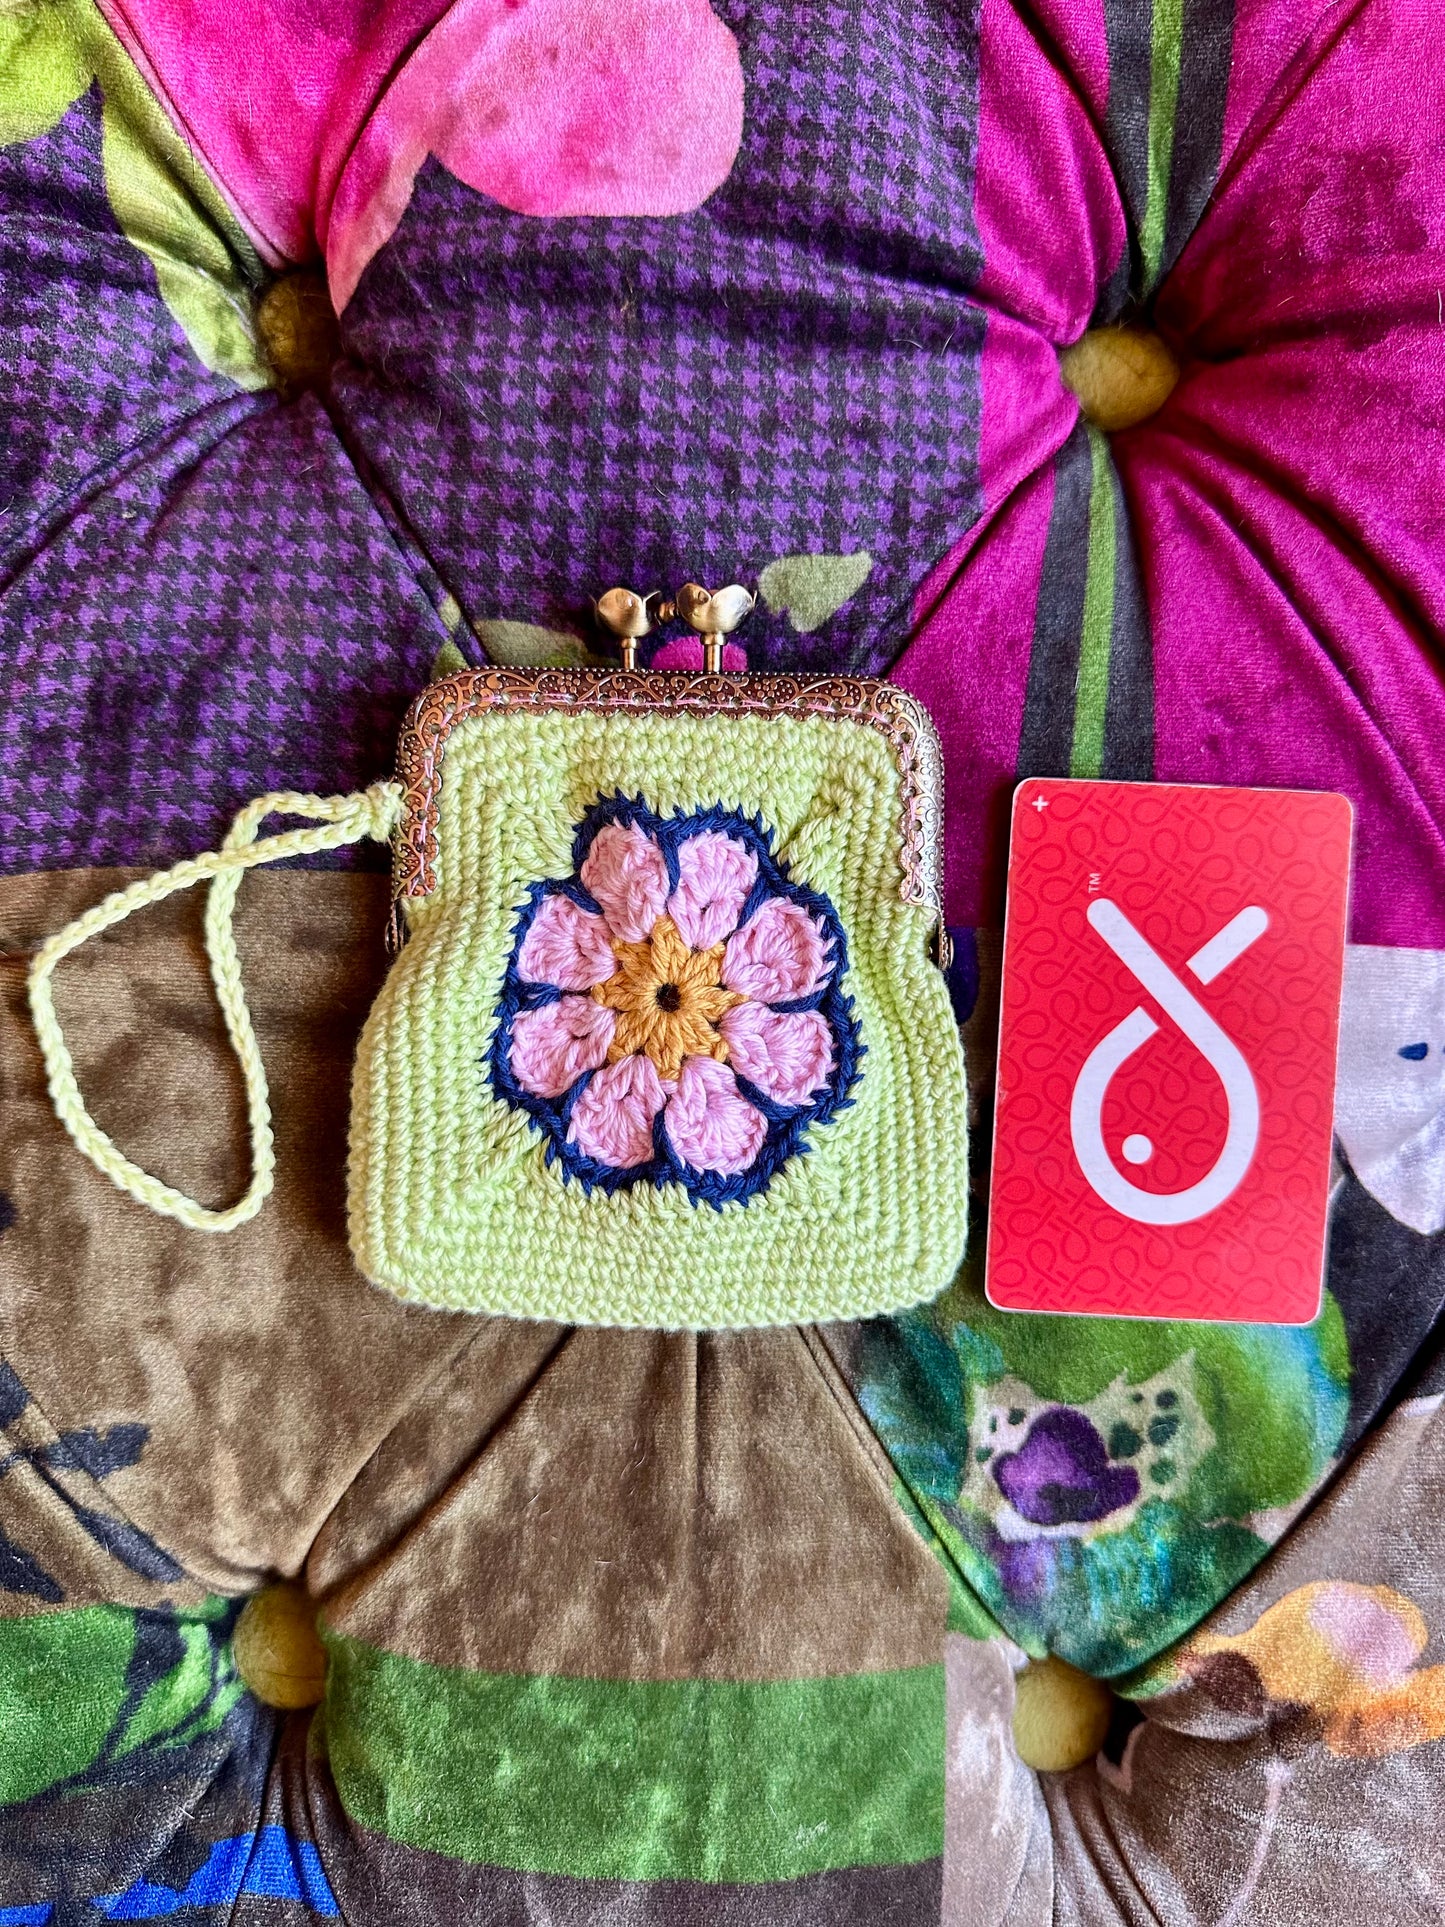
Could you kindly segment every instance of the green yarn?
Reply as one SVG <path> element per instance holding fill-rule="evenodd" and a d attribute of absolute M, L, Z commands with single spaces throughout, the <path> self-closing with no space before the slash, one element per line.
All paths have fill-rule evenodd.
<path fill-rule="evenodd" d="M 406 904 L 410 937 L 369 1017 L 359 1049 L 353 1093 L 349 1194 L 351 1244 L 364 1273 L 405 1300 L 442 1307 L 590 1324 L 704 1329 L 867 1317 L 931 1299 L 949 1284 L 962 1256 L 966 1227 L 967 1159 L 963 1058 L 945 985 L 928 952 L 934 913 L 900 900 L 901 784 L 890 743 L 875 729 L 833 719 L 492 711 L 459 724 L 446 743 L 434 891 Z M 868 1053 L 852 1106 L 810 1132 L 808 1152 L 791 1160 L 759 1195 L 714 1209 L 695 1206 L 676 1185 L 607 1193 L 566 1182 L 526 1117 L 496 1099 L 484 1069 L 519 908 L 533 882 L 571 873 L 573 827 L 601 796 L 640 796 L 661 816 L 720 804 L 770 824 L 794 879 L 830 897 L 848 937 L 850 993 Z"/>
<path fill-rule="evenodd" d="M 966 1234 L 967 1154 L 963 1056 L 945 984 L 930 955 L 935 909 L 904 901 L 903 782 L 890 741 L 866 723 L 810 717 L 497 707 L 462 720 L 446 740 L 431 894 L 404 902 L 410 937 L 369 1017 L 357 1056 L 348 1176 L 350 1244 L 364 1274 L 405 1300 L 445 1308 L 629 1328 L 718 1329 L 871 1317 L 936 1298 L 958 1270 Z M 392 832 L 403 800 L 399 783 L 347 797 L 269 794 L 241 811 L 223 847 L 113 894 L 46 941 L 29 971 L 30 1004 L 56 1113 L 80 1150 L 127 1195 L 195 1230 L 223 1234 L 254 1218 L 272 1188 L 274 1153 L 267 1082 L 243 990 L 231 919 L 244 869 Z M 51 994 L 53 971 L 74 949 L 146 904 L 207 881 L 206 945 L 214 986 L 245 1079 L 254 1171 L 244 1197 L 222 1210 L 206 1207 L 135 1165 L 87 1112 Z M 597 1045 L 605 973 L 549 989 L 513 966 L 528 918 L 562 889 L 626 993 L 605 999 L 608 1027 Z M 523 1021 L 564 1037 L 562 1082 L 541 1056 L 517 1070 Z M 661 904 L 722 934 L 685 942 Z M 314 821 L 258 841 L 258 826 L 272 812 Z M 757 1055 L 759 1031 L 728 1029 L 744 1006 L 775 1040 Z M 603 835 L 623 838 L 598 873 L 587 867 Z M 600 809 L 612 814 L 589 845 L 578 827 Z M 623 921 L 609 927 L 588 892 L 595 886 Z M 708 836 L 733 854 L 685 860 Z M 638 1101 L 641 1126 L 619 1108 Z"/>

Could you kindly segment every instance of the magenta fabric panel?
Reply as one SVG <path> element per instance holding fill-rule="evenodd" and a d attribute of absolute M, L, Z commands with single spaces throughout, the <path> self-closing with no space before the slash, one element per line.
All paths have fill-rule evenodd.
<path fill-rule="evenodd" d="M 1145 545 L 1158 655 L 1158 775 L 1178 781 L 1244 780 L 1345 790 L 1357 803 L 1357 868 L 1352 933 L 1358 943 L 1445 946 L 1445 454 L 1445 339 L 1437 292 L 1445 283 L 1445 146 L 1416 136 L 1442 119 L 1441 66 L 1422 7 L 1396 1 L 1357 10 L 1318 35 L 1256 139 L 1240 148 L 1229 178 L 1161 296 L 1158 320 L 1187 358 L 1187 375 L 1162 417 L 1118 443 L 1119 465 Z"/>
<path fill-rule="evenodd" d="M 1107 111 L 1110 89 L 1110 55 L 1104 0 L 1041 0 L 1030 11 L 1039 28 L 1057 50 L 1061 64 L 1094 119 L 1101 121 Z"/>
<path fill-rule="evenodd" d="M 1267 116 L 1270 96 L 1321 24 L 1341 11 L 1334 0 L 1236 0 L 1235 32 L 1223 131 L 1223 154 L 1226 164 L 1259 116 Z"/>
<path fill-rule="evenodd" d="M 1058 51 L 1010 0 L 983 0 L 979 26 L 980 125 L 975 212 L 984 261 L 975 294 L 993 308 L 1028 321 L 1046 338 L 1063 344 L 1081 333 L 1125 243 L 1124 214 L 1109 163 L 1097 133 L 1096 110 L 1079 94 L 1077 77 L 1058 64 Z M 1099 47 L 1089 39 L 1083 49 L 1098 88 Z"/>
<path fill-rule="evenodd" d="M 980 127 L 975 214 L 984 265 L 977 291 L 989 308 L 981 360 L 979 472 L 985 514 L 923 583 L 915 605 L 918 636 L 893 673 L 930 706 L 943 736 L 948 770 L 945 884 L 949 922 L 968 926 L 1000 919 L 1006 803 L 1023 714 L 1024 686 L 1053 491 L 1051 461 L 1078 418 L 1078 405 L 1059 380 L 1056 347 L 1080 334 L 1124 243 L 1124 218 L 1103 151 L 1067 73 L 1052 63 L 1048 47 L 1005 0 L 984 0 L 980 22 Z M 1077 42 L 1096 101 L 1107 91 L 1107 54 L 1101 20 L 1087 4 L 1077 9 Z M 1092 205 L 1100 209 L 1080 247 L 1077 211 Z"/>
<path fill-rule="evenodd" d="M 1194 235 L 1149 300 L 1139 278 L 1118 312 L 1161 331 L 1184 367 L 1180 384 L 1155 418 L 1110 439 L 1110 483 L 1123 510 L 1133 558 L 1116 556 L 1115 602 L 1132 595 L 1154 699 L 1152 762 L 1129 773 L 1166 779 L 1342 789 L 1357 807 L 1357 869 L 1351 937 L 1359 943 L 1445 945 L 1445 674 L 1445 357 L 1438 289 L 1445 286 L 1445 150 L 1418 135 L 1442 120 L 1445 80 L 1419 3 L 1379 0 L 1315 28 L 1296 11 L 1255 5 L 1239 17 L 1223 134 L 1224 174 Z M 915 637 L 896 674 L 934 708 L 948 753 L 948 916 L 956 924 L 998 921 L 1002 800 L 1021 765 L 1006 746 L 1050 736 L 1025 726 L 1029 667 L 1064 602 L 1041 551 L 1045 465 L 1072 474 L 1077 526 L 1050 537 L 1049 556 L 1071 551 L 1079 585 L 1090 535 L 1072 398 L 1061 388 L 1053 352 L 1095 324 L 1125 236 L 1117 171 L 1129 156 L 1100 142 L 1096 45 L 1076 28 L 1069 71 L 1062 40 L 1039 41 L 1010 7 L 984 0 L 976 220 L 985 261 L 978 294 L 991 306 L 982 365 L 980 468 L 987 528 L 974 531 L 922 588 Z M 1111 123 L 1128 128 L 1125 106 L 1114 100 Z M 1052 700 L 1073 702 L 1056 677 Z"/>
<path fill-rule="evenodd" d="M 924 587 L 919 608 L 932 610 L 893 678 L 925 700 L 941 730 L 946 764 L 945 898 L 948 923 L 972 927 L 1001 921 L 1009 797 L 1023 716 L 1026 669 L 1054 490 L 1051 438 L 1059 414 L 1067 421 L 1075 406 L 1060 391 L 1056 407 L 1041 418 L 1021 408 L 989 410 L 989 375 L 994 371 L 1003 402 L 1028 391 L 1009 380 L 1030 357 L 1028 332 L 1001 318 L 991 324 L 984 348 L 984 447 L 992 427 L 1000 463 L 994 473 L 1007 479 L 999 502 Z"/>
<path fill-rule="evenodd" d="M 448 0 L 387 0 L 383 6 L 359 0 L 277 0 L 219 8 L 210 0 L 99 0 L 100 7 L 272 261 L 305 261 L 317 255 L 316 217 L 371 108 L 407 48 L 447 11 Z"/>

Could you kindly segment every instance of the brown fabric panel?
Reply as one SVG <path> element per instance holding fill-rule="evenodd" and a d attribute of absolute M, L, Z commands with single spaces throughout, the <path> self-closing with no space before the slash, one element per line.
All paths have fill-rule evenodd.
<path fill-rule="evenodd" d="M 904 1866 L 858 1868 L 817 1874 L 790 1882 L 732 1885 L 675 1882 L 633 1883 L 585 1880 L 469 1866 L 371 1836 L 365 1841 L 366 1866 L 333 1883 L 344 1916 L 358 1927 L 393 1927 L 397 1921 L 463 1920 L 475 1927 L 925 1927 L 939 1919 L 940 1863 L 936 1860 Z"/>
<path fill-rule="evenodd" d="M 1047 1820 L 1040 1806 L 1036 1776 L 1017 1759 L 1012 1732 L 1015 1692 L 1013 1664 L 1018 1650 L 999 1638 L 980 1640 L 956 1633 L 948 1635 L 946 1652 L 947 1730 L 943 1912 L 944 1927 L 998 1927 L 1006 1918 L 1016 1927 L 1046 1927 L 1051 1917 L 1051 1866 Z M 1044 1878 L 1041 1883 L 1032 1863 L 1042 1852 Z"/>
<path fill-rule="evenodd" d="M 1028 1848 L 1018 1881 L 999 1927 L 1056 1927 L 1054 1848 L 1050 1818 L 1038 1780 L 1034 1778 L 1031 1793 L 1031 1821 Z M 954 1926 L 945 1912 L 944 1927 Z"/>
<path fill-rule="evenodd" d="M 207 1590 L 177 1568 L 165 1572 L 167 1560 L 142 1540 L 101 1481 L 89 1475 L 33 1399 L 25 1402 L 0 1432 L 0 1619 L 52 1611 L 62 1603 L 68 1607 L 100 1603 L 137 1607 L 178 1607 L 200 1603 Z M 14 1401 L 16 1380 L 4 1387 L 10 1402 Z"/>
<path fill-rule="evenodd" d="M 1388 1923 L 1388 1927 L 1438 1927 L 1445 1888 L 1445 1842 L 1441 1841 L 1442 1767 L 1425 1749 L 1380 1760 L 1336 1760 L 1319 1747 L 1286 1769 L 1263 1735 L 1226 1744 L 1180 1736 L 1147 1721 L 1131 1754 L 1134 1813 L 1121 1825 L 1117 1793 L 1098 1784 L 1072 1789 L 1046 1779 L 1045 1795 L 1054 1824 L 1058 1887 L 1054 1917 L 1057 1927 L 1194 1927 L 1201 1921 L 1244 1927 L 1273 1922 L 1295 1927 L 1340 1927 L 1341 1921 Z M 1086 1767 L 1068 1781 L 1095 1773 Z"/>
<path fill-rule="evenodd" d="M 911 1667 L 940 1661 L 948 1593 L 941 1570 L 895 1504 L 798 1331 L 789 1329 L 721 1335 L 573 1331 L 467 1472 L 385 1561 L 328 1605 L 327 1619 L 338 1631 L 430 1663 L 485 1671 L 644 1680 L 701 1678 L 759 1680 Z"/>
<path fill-rule="evenodd" d="M 543 1323 L 490 1318 L 476 1320 L 473 1341 L 431 1381 L 362 1469 L 319 1534 L 306 1565 L 305 1579 L 313 1595 L 324 1596 L 386 1554 L 428 1506 L 460 1477 L 519 1398 L 525 1397 L 568 1334 L 565 1328 Z"/>
<path fill-rule="evenodd" d="M 1043 1780 L 1053 1827 L 1061 1927 L 1195 1927 L 1195 1923 L 1288 1922 L 1290 1927 L 1335 1927 L 1342 1918 L 1387 1922 L 1393 1927 L 1436 1927 L 1445 1915 L 1445 1677 L 1430 1670 L 1445 1666 L 1445 1577 L 1438 1532 L 1445 1509 L 1445 1417 L 1438 1396 L 1405 1404 L 1370 1438 L 1338 1482 L 1250 1579 L 1176 1651 L 1177 1683 L 1140 1705 L 1144 1716 L 1116 1758 Z M 1350 1651 L 1358 1662 L 1352 1683 L 1338 1661 Z M 1341 1686 L 1347 1686 L 1353 1709 L 1341 1714 Z M 1322 1650 L 1319 1628 L 1334 1629 Z"/>
<path fill-rule="evenodd" d="M 344 1920 L 354 1927 L 398 1927 L 398 1923 L 466 1923 L 468 1927 L 928 1927 L 940 1919 L 941 1863 L 936 1860 L 908 1865 L 832 1871 L 792 1881 L 742 1885 L 683 1882 L 632 1883 L 535 1874 L 471 1865 L 443 1855 L 410 1848 L 353 1825 L 341 1808 L 323 1756 L 307 1749 L 308 1714 L 290 1719 L 268 1786 L 263 1822 L 285 1825 L 294 1837 L 315 1842 Z M 254 1915 L 242 1901 L 234 1920 L 262 1927 L 265 1903 L 254 1903 Z"/>
<path fill-rule="evenodd" d="M 25 1000 L 25 969 L 36 942 L 129 877 L 119 872 L 69 872 L 0 879 L 0 1186 L 14 1205 L 15 1221 L 0 1237 L 0 1345 L 56 1429 L 142 1422 L 151 1432 L 140 1462 L 106 1480 L 108 1496 L 209 1588 L 245 1590 L 271 1571 L 297 1572 L 319 1526 L 420 1390 L 476 1335 L 476 1320 L 405 1308 L 361 1279 L 346 1247 L 343 1168 L 354 1041 L 384 971 L 385 879 L 317 872 L 254 874 L 241 886 L 238 930 L 245 980 L 271 1082 L 277 1134 L 277 1191 L 255 1222 L 225 1236 L 190 1232 L 121 1195 L 77 1153 L 52 1114 Z M 69 959 L 58 974 L 57 1003 L 93 1113 L 133 1158 L 212 1203 L 234 1197 L 245 1182 L 245 1150 L 239 1075 L 229 1058 L 200 948 L 202 902 L 197 892 L 146 911 Z"/>
<path fill-rule="evenodd" d="M 891 1461 L 857 1402 L 843 1367 L 850 1355 L 860 1328 L 856 1322 L 836 1322 L 800 1328 L 800 1333 L 842 1415 L 871 1466 L 883 1490 L 892 1495 L 896 1477 Z"/>
<path fill-rule="evenodd" d="M 46 1796 L 0 1808 L 0 1906 L 23 1905 L 43 1897 L 56 1905 L 50 1921 L 59 1927 L 67 1920 L 98 1918 L 88 1902 L 95 1894 L 121 1891 L 144 1872 L 152 1856 L 162 1850 L 178 1822 L 183 1800 L 196 1794 L 196 1783 L 178 1772 L 176 1781 L 140 1780 L 127 1785 L 117 1778 L 68 1790 L 58 1799 Z M 211 1760 L 224 1771 L 224 1746 L 211 1747 Z M 224 1811 L 234 1812 L 238 1831 L 245 1822 L 240 1800 Z M 195 1754 L 186 1763 L 193 1773 L 197 1771 Z"/>

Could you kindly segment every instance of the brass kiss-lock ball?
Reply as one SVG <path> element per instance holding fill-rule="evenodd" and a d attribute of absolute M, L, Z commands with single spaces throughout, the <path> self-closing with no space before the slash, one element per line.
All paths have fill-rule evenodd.
<path fill-rule="evenodd" d="M 622 666 L 627 670 L 635 667 L 636 640 L 649 633 L 654 626 L 647 606 L 653 598 L 623 587 L 615 587 L 596 600 L 595 607 L 598 619 L 610 632 L 619 637 Z"/>
<path fill-rule="evenodd" d="M 688 582 L 680 588 L 676 598 L 677 612 L 690 627 L 705 639 L 705 667 L 710 674 L 720 672 L 722 665 L 722 638 L 738 627 L 754 607 L 755 599 L 742 585 L 732 584 L 712 593 L 697 583 Z"/>
<path fill-rule="evenodd" d="M 673 601 L 662 600 L 656 590 L 647 595 L 619 586 L 604 593 L 594 604 L 599 623 L 619 638 L 622 668 L 635 668 L 636 642 L 656 626 L 679 616 L 705 640 L 705 667 L 714 674 L 722 667 L 722 638 L 733 631 L 755 607 L 755 597 L 742 586 L 734 583 L 713 593 L 697 583 L 685 583 Z"/>

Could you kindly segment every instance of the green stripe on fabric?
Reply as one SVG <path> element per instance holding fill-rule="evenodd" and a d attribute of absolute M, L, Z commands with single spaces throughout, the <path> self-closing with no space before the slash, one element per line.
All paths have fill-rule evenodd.
<path fill-rule="evenodd" d="M 1116 553 L 1116 515 L 1111 460 L 1106 436 L 1090 425 L 1091 482 L 1088 521 L 1088 555 L 1075 704 L 1074 727 L 1069 772 L 1073 778 L 1097 778 L 1102 770 L 1114 610 Z"/>
<path fill-rule="evenodd" d="M 125 1696 L 127 1672 L 135 1642 L 135 1616 L 123 1608 L 93 1607 L 0 1620 L 0 1805 L 24 1800 L 86 1769 L 97 1757 L 120 1712 Z"/>
<path fill-rule="evenodd" d="M 1140 243 L 1145 291 L 1151 290 L 1158 279 L 1165 245 L 1170 182 L 1175 136 L 1184 24 L 1184 0 L 1153 0 L 1148 138 L 1148 167 L 1145 211 Z"/>
<path fill-rule="evenodd" d="M 401 1844 L 519 1871 L 638 1881 L 764 1882 L 848 1867 L 912 1864 L 942 1853 L 945 1679 L 941 1665 L 875 1674 L 747 1683 L 706 1681 L 640 1682 L 485 1674 L 435 1666 L 327 1633 L 330 1663 L 323 1733 L 341 1803 L 354 1821 Z"/>

